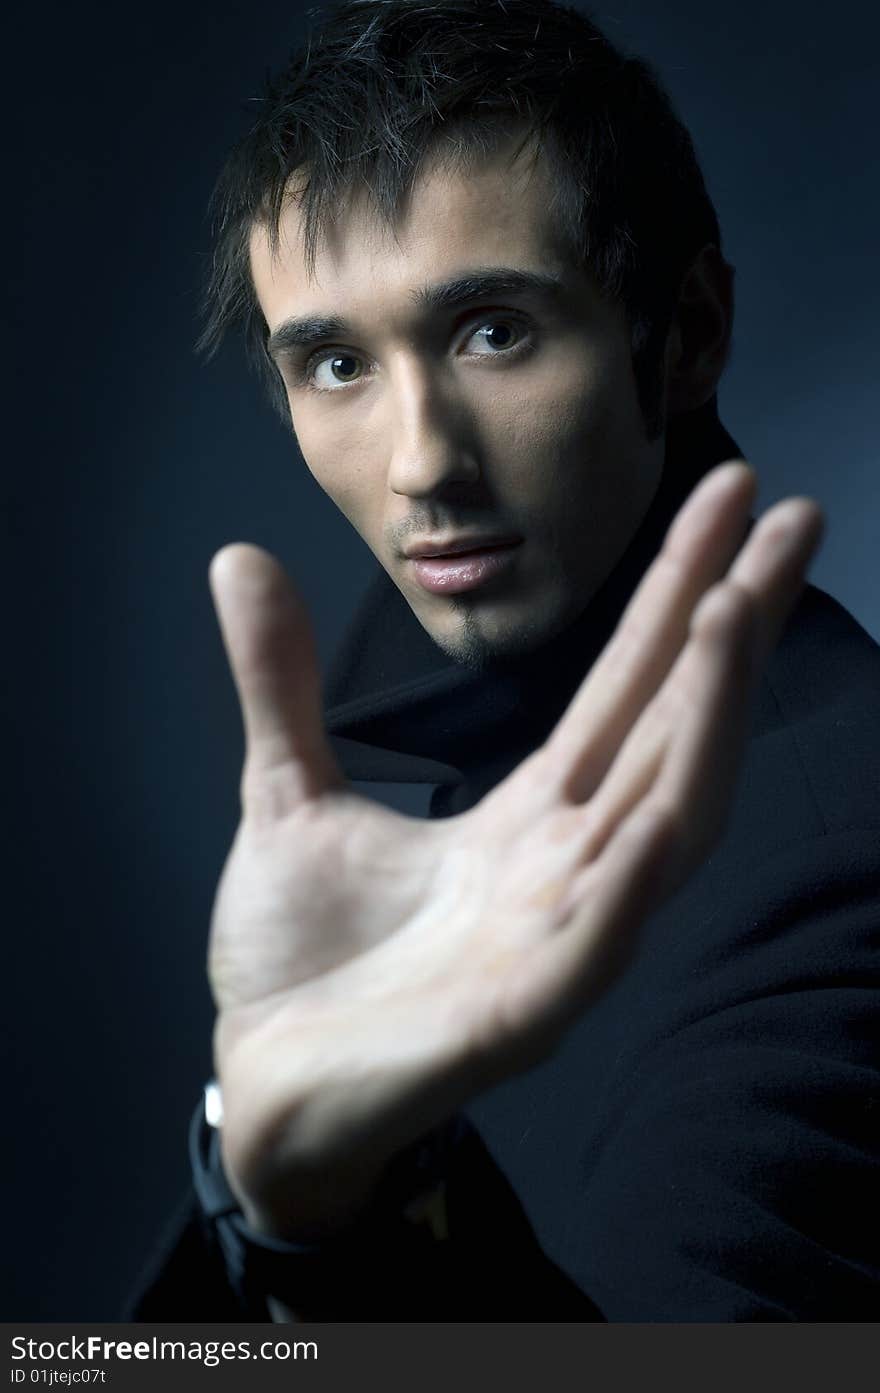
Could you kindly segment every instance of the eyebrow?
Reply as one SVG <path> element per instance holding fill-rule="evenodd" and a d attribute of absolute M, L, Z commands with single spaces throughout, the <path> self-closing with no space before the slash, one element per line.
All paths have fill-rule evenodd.
<path fill-rule="evenodd" d="M 418 288 L 411 293 L 411 299 L 418 308 L 430 311 L 455 309 L 480 300 L 536 295 L 546 298 L 559 295 L 563 288 L 562 278 L 555 274 L 501 267 L 473 270 L 451 280 Z M 266 341 L 266 352 L 274 360 L 298 348 L 308 348 L 335 338 L 344 338 L 352 335 L 349 321 L 337 316 L 308 316 L 287 319 L 274 329 Z"/>
<path fill-rule="evenodd" d="M 469 303 L 477 299 L 489 299 L 528 294 L 547 296 L 559 293 L 563 289 L 561 277 L 552 274 L 507 268 L 494 268 L 485 270 L 475 270 L 449 281 L 421 288 L 413 293 L 414 302 L 422 309 L 446 309 Z"/>

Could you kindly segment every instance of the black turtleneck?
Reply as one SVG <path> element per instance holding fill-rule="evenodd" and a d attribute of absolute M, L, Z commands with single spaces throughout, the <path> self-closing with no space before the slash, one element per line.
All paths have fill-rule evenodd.
<path fill-rule="evenodd" d="M 880 1022 L 880 649 L 832 598 L 807 585 L 760 686 L 740 782 L 723 841 L 693 879 L 646 923 L 639 953 L 621 981 L 576 1025 L 552 1061 L 474 1101 L 468 1114 L 521 1200 L 546 1252 L 610 1320 L 859 1320 L 880 1318 L 880 1129 L 877 1125 Z M 433 782 L 432 814 L 446 815 L 469 807 L 545 736 L 607 640 L 682 502 L 708 468 L 740 452 L 710 406 L 671 427 L 662 485 L 625 555 L 577 620 L 534 655 L 474 672 L 454 665 L 434 646 L 387 577 L 378 579 L 329 685 L 329 726 L 352 778 Z M 485 1318 L 504 1319 L 504 1312 L 488 1292 Z"/>
<path fill-rule="evenodd" d="M 724 838 L 700 870 L 646 922 L 628 970 L 571 1030 L 551 1059 L 471 1102 L 469 1144 L 453 1157 L 448 1182 L 451 1242 L 411 1270 L 380 1242 L 361 1296 L 325 1319 L 585 1320 L 601 1314 L 609 1321 L 860 1321 L 880 1318 L 880 1055 L 880 649 L 833 599 L 808 585 L 760 684 L 744 762 Z M 707 469 L 738 451 L 710 407 L 670 429 L 665 473 L 656 498 L 621 562 L 575 622 L 534 657 L 477 673 L 455 665 L 435 647 L 387 576 L 377 578 L 328 684 L 329 728 L 351 778 L 435 784 L 434 813 L 466 808 L 545 734 L 603 645 L 685 496 Z M 240 1308 L 222 1258 L 193 1202 L 132 1308 L 136 1319 L 171 1320 L 265 1318 Z"/>

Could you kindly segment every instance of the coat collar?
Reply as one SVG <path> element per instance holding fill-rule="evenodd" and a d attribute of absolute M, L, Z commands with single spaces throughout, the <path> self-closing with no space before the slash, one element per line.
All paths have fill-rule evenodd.
<path fill-rule="evenodd" d="M 663 480 L 647 514 L 622 559 L 574 623 L 535 654 L 478 672 L 454 663 L 431 640 L 396 587 L 382 569 L 374 577 L 335 660 L 326 685 L 327 728 L 342 765 L 352 779 L 397 782 L 457 783 L 476 765 L 491 765 L 495 753 L 505 767 L 539 743 L 561 713 L 577 686 L 606 643 L 638 581 L 660 547 L 671 520 L 701 477 L 717 463 L 740 454 L 735 442 L 720 423 L 714 402 L 670 424 Z"/>

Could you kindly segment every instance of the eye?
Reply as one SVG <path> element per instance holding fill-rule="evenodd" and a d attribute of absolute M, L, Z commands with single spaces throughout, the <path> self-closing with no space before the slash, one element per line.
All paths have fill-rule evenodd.
<path fill-rule="evenodd" d="M 309 365 L 308 375 L 313 385 L 321 390 L 332 390 L 343 387 L 360 379 L 364 371 L 364 361 L 355 355 L 345 352 L 332 352 Z"/>
<path fill-rule="evenodd" d="M 526 332 L 524 327 L 511 320 L 499 318 L 482 323 L 466 340 L 465 348 L 468 353 L 478 356 L 498 356 L 520 346 L 526 338 Z"/>

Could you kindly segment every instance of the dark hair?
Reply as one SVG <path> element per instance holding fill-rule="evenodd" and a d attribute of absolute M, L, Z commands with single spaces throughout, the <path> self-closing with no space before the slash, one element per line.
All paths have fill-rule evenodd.
<path fill-rule="evenodd" d="M 268 85 L 257 121 L 235 147 L 221 174 L 211 200 L 215 244 L 204 303 L 206 323 L 196 348 L 211 358 L 228 327 L 242 324 L 248 351 L 285 422 L 290 419 L 282 379 L 265 351 L 267 331 L 251 281 L 248 246 L 254 223 L 265 223 L 273 252 L 278 246 L 279 224 L 294 169 L 307 174 L 301 194 L 307 258 L 313 266 L 318 240 L 351 191 L 366 187 L 382 217 L 393 222 L 425 156 L 440 154 L 465 166 L 473 155 L 489 150 L 517 122 L 549 161 L 558 191 L 555 212 L 576 256 L 592 273 L 602 293 L 623 303 L 631 330 L 633 363 L 645 425 L 654 436 L 661 430 L 662 351 L 682 277 L 696 254 L 709 242 L 720 248 L 720 231 L 691 140 L 655 74 L 643 61 L 622 55 L 585 15 L 547 0 L 349 0 L 316 18 L 311 38 Z"/>

